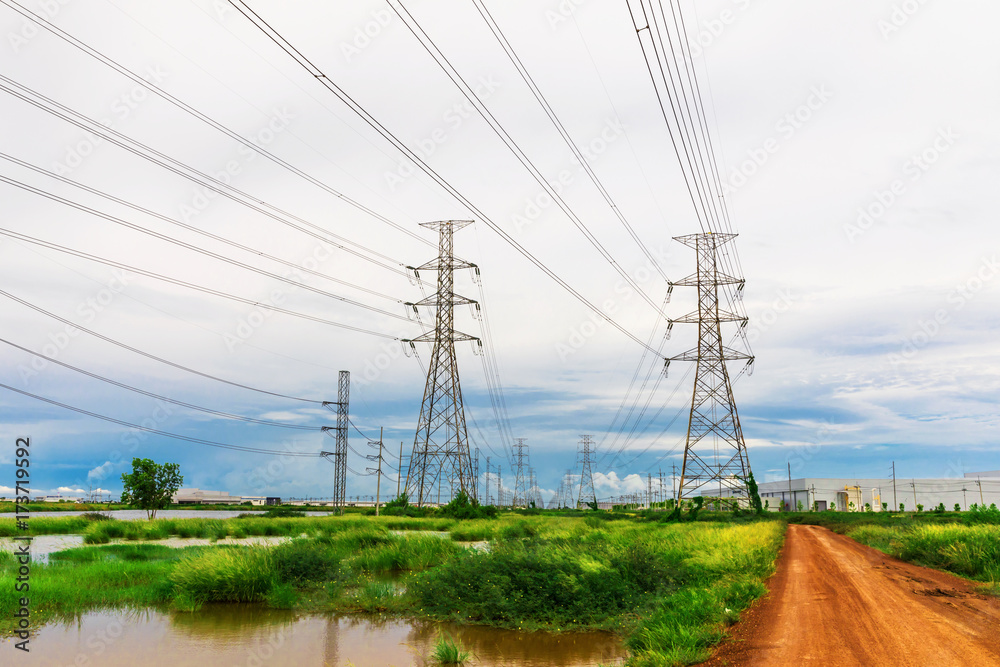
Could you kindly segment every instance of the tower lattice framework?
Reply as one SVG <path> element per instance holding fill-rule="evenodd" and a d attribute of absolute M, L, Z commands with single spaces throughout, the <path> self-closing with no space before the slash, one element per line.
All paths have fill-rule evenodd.
<path fill-rule="evenodd" d="M 582 469 L 579 493 L 577 500 L 577 505 L 586 502 L 592 502 L 596 503 L 596 493 L 593 482 L 592 463 L 593 457 L 596 451 L 596 447 L 591 435 L 581 435 L 580 450 L 579 454 L 582 459 L 581 463 Z"/>
<path fill-rule="evenodd" d="M 328 434 L 330 430 L 335 431 L 335 448 L 333 452 L 322 452 L 320 453 L 334 464 L 334 478 L 333 501 L 335 512 L 342 514 L 346 499 L 346 482 L 349 412 L 350 371 L 340 371 L 338 378 L 338 399 L 336 403 L 324 402 L 324 406 L 330 409 L 335 405 L 337 417 L 337 424 L 336 428 L 324 427 L 324 432 Z"/>
<path fill-rule="evenodd" d="M 454 306 L 459 305 L 477 305 L 476 301 L 454 294 L 454 270 L 459 269 L 475 269 L 474 264 L 455 258 L 453 252 L 453 233 L 473 222 L 465 220 L 448 220 L 421 224 L 439 232 L 439 254 L 437 258 L 418 267 L 410 267 L 417 271 L 437 271 L 437 292 L 410 307 L 436 307 L 435 330 L 403 343 L 429 342 L 433 344 L 427 379 L 406 484 L 406 493 L 421 506 L 430 498 L 431 490 L 449 480 L 471 498 L 476 498 L 477 483 L 471 459 L 455 347 L 455 342 L 468 341 L 479 343 L 479 338 L 454 330 Z"/>
<path fill-rule="evenodd" d="M 700 496 L 725 496 L 737 498 L 743 507 L 747 505 L 748 497 L 745 480 L 751 471 L 726 361 L 746 360 L 752 370 L 753 357 L 724 345 L 722 323 L 736 322 L 745 327 L 747 318 L 720 308 L 718 296 L 720 285 L 736 285 L 742 290 L 744 280 L 721 271 L 718 265 L 719 248 L 737 236 L 729 233 L 707 233 L 674 237 L 681 243 L 694 249 L 697 255 L 697 273 L 669 285 L 697 287 L 698 293 L 698 310 L 683 317 L 667 321 L 670 328 L 676 323 L 698 324 L 698 347 L 666 360 L 668 366 L 671 361 L 692 361 L 697 364 L 678 497 L 684 499 Z"/>

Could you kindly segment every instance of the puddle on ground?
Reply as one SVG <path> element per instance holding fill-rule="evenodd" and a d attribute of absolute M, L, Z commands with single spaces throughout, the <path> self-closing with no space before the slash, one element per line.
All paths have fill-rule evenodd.
<path fill-rule="evenodd" d="M 292 539 L 286 536 L 253 536 L 245 538 L 225 538 L 213 542 L 207 538 L 183 538 L 173 537 L 160 540 L 111 540 L 108 544 L 153 544 L 176 548 L 214 544 L 263 545 L 273 545 Z M 63 550 L 86 546 L 106 546 L 104 545 L 84 545 L 84 535 L 48 535 L 34 536 L 31 542 L 31 560 L 36 563 L 48 563 L 50 554 Z M 23 543 L 12 538 L 0 538 L 0 551 L 17 552 Z"/>
<path fill-rule="evenodd" d="M 104 611 L 87 613 L 72 621 L 51 623 L 36 631 L 30 642 L 30 654 L 17 654 L 17 664 L 27 666 L 100 665 L 104 667 L 143 665 L 149 667 L 190 667 L 210 665 L 325 667 L 370 667 L 388 665 L 395 667 L 425 667 L 438 637 L 445 632 L 474 653 L 470 666 L 521 667 L 590 667 L 620 663 L 626 655 L 618 638 L 606 633 L 553 634 L 520 632 L 478 627 L 464 627 L 414 620 L 368 616 L 307 615 L 246 605 L 211 605 L 194 614 L 152 611 Z M 0 654 L 14 655 L 11 638 L 4 638 Z"/>

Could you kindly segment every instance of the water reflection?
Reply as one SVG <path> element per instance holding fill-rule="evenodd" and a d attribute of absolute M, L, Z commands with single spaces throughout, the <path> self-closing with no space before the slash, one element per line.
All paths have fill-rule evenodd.
<path fill-rule="evenodd" d="M 625 654 L 617 638 L 604 633 L 552 635 L 543 633 L 528 633 L 374 616 L 299 615 L 291 611 L 273 610 L 251 605 L 211 605 L 194 614 L 153 611 L 97 611 L 40 628 L 31 644 L 31 654 L 18 655 L 18 665 L 77 665 L 179 667 L 202 665 L 242 665 L 257 667 L 285 665 L 332 667 L 390 665 L 397 667 L 423 667 L 440 633 L 448 633 L 472 651 L 476 658 L 472 665 L 535 667 L 583 667 L 620 662 Z M 5 644 L 0 650 L 5 655 L 12 655 L 13 647 Z"/>

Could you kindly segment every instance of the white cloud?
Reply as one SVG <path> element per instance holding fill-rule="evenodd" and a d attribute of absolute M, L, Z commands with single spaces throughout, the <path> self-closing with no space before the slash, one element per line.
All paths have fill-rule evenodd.
<path fill-rule="evenodd" d="M 87 477 L 88 482 L 99 481 L 104 480 L 113 471 L 114 465 L 111 461 L 106 461 L 105 463 L 89 471 Z"/>

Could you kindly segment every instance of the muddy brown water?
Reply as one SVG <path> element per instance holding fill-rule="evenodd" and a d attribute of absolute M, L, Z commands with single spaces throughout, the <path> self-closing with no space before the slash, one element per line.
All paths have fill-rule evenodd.
<path fill-rule="evenodd" d="M 626 655 L 617 637 L 604 633 L 549 634 L 511 631 L 373 616 L 304 615 L 246 605 L 212 605 L 194 614 L 147 611 L 104 611 L 87 613 L 75 620 L 51 623 L 36 631 L 27 654 L 15 650 L 10 639 L 4 639 L 0 649 L 0 663 L 42 667 L 121 667 L 139 665 L 151 667 L 179 667 L 211 665 L 262 667 L 289 665 L 296 667 L 369 667 L 389 665 L 396 667 L 424 667 L 438 637 L 444 632 L 459 641 L 476 656 L 469 665 L 535 667 L 585 667 L 620 664 Z"/>

